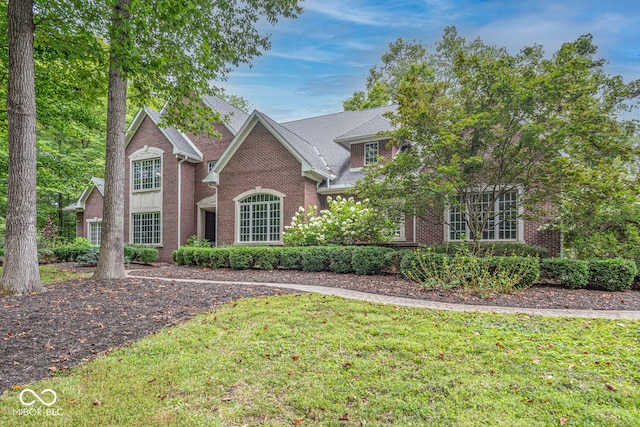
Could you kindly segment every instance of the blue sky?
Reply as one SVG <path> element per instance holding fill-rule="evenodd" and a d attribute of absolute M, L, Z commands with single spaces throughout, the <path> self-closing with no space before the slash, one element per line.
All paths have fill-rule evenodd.
<path fill-rule="evenodd" d="M 505 47 L 513 54 L 526 45 L 541 44 L 549 56 L 565 42 L 572 41 L 582 34 L 591 33 L 599 50 L 598 56 L 609 60 L 606 69 L 609 74 L 622 75 L 626 81 L 640 78 L 640 0 L 388 0 L 384 1 L 360 0 L 306 0 L 301 3 L 305 12 L 296 20 L 281 20 L 274 26 L 263 24 L 264 30 L 271 33 L 272 49 L 254 60 L 252 68 L 242 67 L 232 72 L 227 81 L 220 84 L 228 93 L 243 96 L 256 108 L 279 122 L 342 111 L 342 102 L 357 90 L 364 90 L 369 68 L 378 64 L 389 43 L 400 37 L 406 40 L 418 40 L 431 47 L 440 39 L 446 26 L 455 25 L 460 35 L 470 39 L 480 38 L 486 43 Z"/>

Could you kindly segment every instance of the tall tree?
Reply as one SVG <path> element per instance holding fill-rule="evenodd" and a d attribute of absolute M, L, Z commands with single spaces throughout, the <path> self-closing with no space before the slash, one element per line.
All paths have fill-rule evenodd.
<path fill-rule="evenodd" d="M 412 65 L 424 64 L 431 59 L 427 54 L 427 49 L 419 42 L 415 40 L 408 42 L 399 37 L 397 40 L 388 44 L 388 50 L 381 56 L 382 66 L 375 65 L 370 69 L 366 84 L 366 91 L 355 91 L 352 97 L 344 101 L 343 106 L 345 110 L 357 110 L 387 105 L 392 102 L 397 102 L 397 93 L 401 81 Z M 427 73 L 424 78 L 429 81 L 432 77 Z M 429 71 L 428 67 L 422 70 Z"/>
<path fill-rule="evenodd" d="M 449 27 L 427 62 L 412 66 L 403 79 L 398 91 L 399 109 L 391 118 L 397 128 L 392 143 L 404 148 L 393 160 L 368 169 L 364 180 L 355 187 L 358 194 L 378 203 L 380 208 L 395 209 L 427 219 L 436 215 L 463 239 L 473 240 L 476 248 L 483 236 L 490 236 L 500 224 L 511 224 L 524 214 L 541 217 L 546 202 L 561 203 L 560 196 L 594 172 L 609 173 L 620 170 L 609 166 L 615 162 L 626 162 L 635 155 L 636 148 L 627 141 L 637 130 L 636 122 L 619 119 L 619 113 L 630 109 L 628 102 L 638 97 L 639 80 L 625 84 L 619 76 L 608 76 L 604 70 L 604 61 L 595 57 L 597 49 L 590 35 L 581 36 L 574 42 L 566 43 L 549 59 L 545 59 L 541 46 L 526 47 L 514 56 L 504 49 L 486 45 L 479 40 L 468 42 Z M 435 77 L 431 82 L 423 79 L 427 73 Z M 443 216 L 446 207 L 456 215 Z"/>
<path fill-rule="evenodd" d="M 25 0 L 10 0 L 8 4 L 8 79 L 7 102 L 9 151 L 8 174 L 8 203 L 6 219 L 7 224 L 5 246 L 5 260 L 1 283 L 2 287 L 17 294 L 43 291 L 38 268 L 36 233 L 36 115 L 35 88 L 33 1 Z"/>
<path fill-rule="evenodd" d="M 107 1 L 110 11 L 99 11 L 83 22 L 99 22 L 99 16 L 109 16 L 111 21 L 105 22 L 109 43 L 110 60 L 107 126 L 107 150 L 105 172 L 105 193 L 100 255 L 94 278 L 120 278 L 125 276 L 123 259 L 124 169 L 124 147 L 127 91 L 130 87 L 130 98 L 141 104 L 153 99 L 167 99 L 173 101 L 167 109 L 166 122 L 185 129 L 185 124 L 201 123 L 203 114 L 213 120 L 219 119 L 199 102 L 199 96 L 215 93 L 210 81 L 223 79 L 231 64 L 247 63 L 263 50 L 269 48 L 268 36 L 261 35 L 255 25 L 261 17 L 274 24 L 280 16 L 295 17 L 301 10 L 297 0 L 234 0 L 222 2 L 207 0 L 187 0 L 180 2 L 131 2 L 127 0 Z"/>

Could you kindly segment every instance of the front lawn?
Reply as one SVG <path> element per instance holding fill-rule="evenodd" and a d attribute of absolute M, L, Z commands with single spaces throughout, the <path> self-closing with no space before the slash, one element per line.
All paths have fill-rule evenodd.
<path fill-rule="evenodd" d="M 310 294 L 239 300 L 160 333 L 73 370 L 70 374 L 27 386 L 38 392 L 49 388 L 58 394 L 55 404 L 34 415 L 15 415 L 22 408 L 19 389 L 8 391 L 0 401 L 0 425 L 111 425 L 115 426 L 206 425 L 216 426 L 247 425 L 264 426 L 301 425 L 344 426 L 383 425 L 484 426 L 488 425 L 523 426 L 583 425 L 640 426 L 640 321 L 540 317 L 434 311 L 382 305 Z"/>

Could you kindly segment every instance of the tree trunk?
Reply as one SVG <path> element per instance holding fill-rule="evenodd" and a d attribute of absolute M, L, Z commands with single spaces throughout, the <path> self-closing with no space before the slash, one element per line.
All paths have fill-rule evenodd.
<path fill-rule="evenodd" d="M 8 4 L 8 39 L 9 43 L 7 104 L 9 152 L 5 251 L 3 272 L 0 286 L 11 292 L 18 294 L 43 291 L 38 268 L 36 229 L 36 106 L 35 101 L 33 0 L 10 0 Z"/>
<path fill-rule="evenodd" d="M 127 9 L 130 0 L 119 0 L 113 11 L 111 37 L 110 68 L 109 73 L 105 171 L 103 217 L 101 236 L 101 245 L 98 263 L 93 278 L 98 279 L 120 279 L 126 276 L 124 265 L 124 187 L 125 155 L 126 109 L 127 82 L 123 74 L 121 59 L 118 54 L 122 52 L 127 36 L 125 25 L 125 21 L 128 17 Z"/>

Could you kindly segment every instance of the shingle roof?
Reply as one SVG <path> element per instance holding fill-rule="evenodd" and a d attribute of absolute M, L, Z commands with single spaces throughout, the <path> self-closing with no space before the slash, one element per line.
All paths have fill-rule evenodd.
<path fill-rule="evenodd" d="M 173 154 L 181 154 L 196 160 L 202 161 L 202 154 L 188 137 L 173 127 L 162 128 L 158 126 L 173 146 L 174 147 Z M 162 114 L 150 108 L 146 107 L 143 109 L 156 125 L 160 122 Z"/>
<path fill-rule="evenodd" d="M 86 201 L 92 191 L 94 187 L 97 188 L 101 195 L 104 196 L 104 178 L 92 177 L 90 184 L 83 192 L 77 201 L 67 206 L 62 209 L 64 211 L 69 211 L 84 210 Z"/>
<path fill-rule="evenodd" d="M 368 135 L 374 135 L 381 130 L 391 129 L 391 124 L 381 116 L 386 112 L 396 111 L 397 105 L 387 106 L 355 111 L 348 111 L 282 123 L 281 125 L 318 150 L 322 158 L 328 165 L 334 174 L 338 175 L 347 171 L 350 160 L 350 150 L 335 141 L 340 137 L 347 134 L 367 135 L 363 132 L 372 132 Z M 382 125 L 386 122 L 386 128 Z"/>
<path fill-rule="evenodd" d="M 246 121 L 250 117 L 248 113 L 238 108 L 221 98 L 216 96 L 204 96 L 203 99 L 204 103 L 214 110 L 221 114 L 226 119 L 225 124 L 234 136 Z"/>
<path fill-rule="evenodd" d="M 317 171 L 324 175 L 330 176 L 331 174 L 329 167 L 321 155 L 317 148 L 313 146 L 310 142 L 302 138 L 287 128 L 262 113 L 255 111 L 264 120 L 289 143 L 292 148 Z"/>
<path fill-rule="evenodd" d="M 362 137 L 368 137 L 376 135 L 381 132 L 388 131 L 393 129 L 391 122 L 385 117 L 379 115 L 355 128 L 336 138 L 337 143 L 338 142 L 355 139 Z"/>

